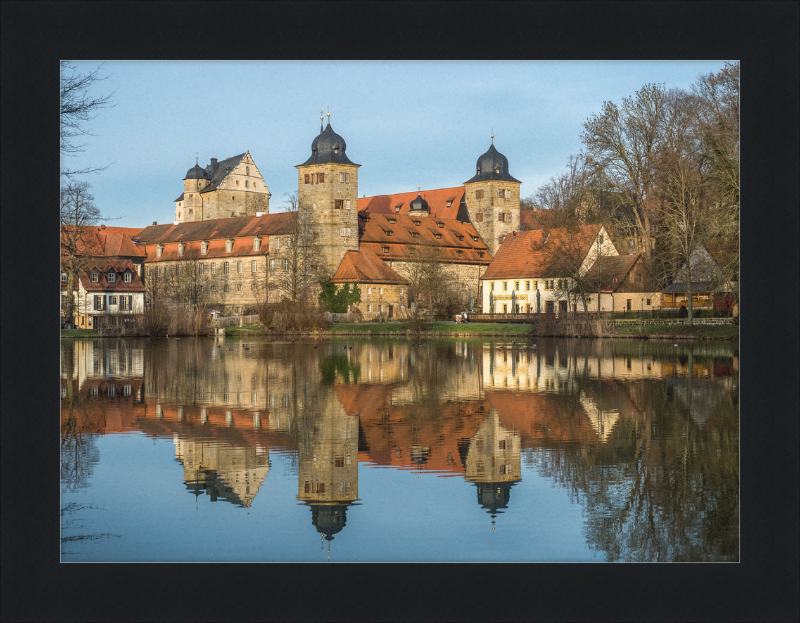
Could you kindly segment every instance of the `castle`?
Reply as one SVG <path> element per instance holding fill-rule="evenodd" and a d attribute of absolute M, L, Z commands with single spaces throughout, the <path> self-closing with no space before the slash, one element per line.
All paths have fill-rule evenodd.
<path fill-rule="evenodd" d="M 359 308 L 366 317 L 402 317 L 408 313 L 408 286 L 412 284 L 415 264 L 434 253 L 449 283 L 459 291 L 465 305 L 480 300 L 480 278 L 506 235 L 520 230 L 520 181 L 510 175 L 508 161 L 493 145 L 477 159 L 475 174 L 460 186 L 440 189 L 358 198 L 359 165 L 349 160 L 345 139 L 334 131 L 329 120 L 312 142 L 310 155 L 297 169 L 298 203 L 296 212 L 269 214 L 269 188 L 249 152 L 211 163 L 204 168 L 197 164 L 185 173 L 183 193 L 175 200 L 175 219 L 172 224 L 147 226 L 132 237 L 145 256 L 145 280 L 177 275 L 191 261 L 198 301 L 214 309 L 241 313 L 266 301 L 278 301 L 288 293 L 298 246 L 298 223 L 306 224 L 314 256 L 333 283 L 357 283 L 363 296 Z"/>

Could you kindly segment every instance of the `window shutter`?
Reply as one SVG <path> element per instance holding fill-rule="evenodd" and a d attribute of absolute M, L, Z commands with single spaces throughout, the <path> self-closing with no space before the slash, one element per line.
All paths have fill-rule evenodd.
<path fill-rule="evenodd" d="M 324 183 L 325 174 L 323 173 L 319 173 L 319 183 Z"/>
<path fill-rule="evenodd" d="M 128 298 L 128 310 L 132 310 L 132 295 L 129 295 Z"/>
<path fill-rule="evenodd" d="M 304 182 L 305 184 L 309 184 L 310 180 L 310 176 L 309 174 L 305 174 L 304 177 Z"/>

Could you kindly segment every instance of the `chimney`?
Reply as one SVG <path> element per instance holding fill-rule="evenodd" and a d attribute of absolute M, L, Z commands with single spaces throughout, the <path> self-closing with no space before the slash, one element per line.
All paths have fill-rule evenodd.
<path fill-rule="evenodd" d="M 216 170 L 217 166 L 217 158 L 211 158 L 211 169 L 210 176 L 213 178 L 215 170 Z"/>
<path fill-rule="evenodd" d="M 101 224 L 101 229 L 105 229 L 106 228 L 105 224 Z"/>

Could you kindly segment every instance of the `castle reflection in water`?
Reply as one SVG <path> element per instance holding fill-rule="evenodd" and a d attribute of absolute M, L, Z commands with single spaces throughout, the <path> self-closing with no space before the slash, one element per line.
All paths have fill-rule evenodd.
<path fill-rule="evenodd" d="M 329 541 L 345 527 L 348 508 L 359 502 L 359 468 L 385 467 L 409 471 L 409 478 L 425 474 L 460 478 L 474 487 L 478 503 L 494 521 L 512 504 L 512 488 L 523 478 L 523 457 L 539 462 L 542 470 L 568 480 L 578 464 L 586 468 L 623 460 L 624 448 L 646 438 L 648 452 L 654 443 L 653 402 L 667 397 L 691 427 L 710 438 L 726 434 L 718 409 L 738 382 L 738 359 L 729 347 L 604 341 L 463 341 L 349 340 L 317 341 L 262 338 L 254 342 L 216 338 L 173 340 L 75 340 L 62 344 L 61 391 L 63 436 L 138 431 L 153 437 L 171 437 L 187 493 L 250 508 L 269 476 L 271 451 L 292 455 L 297 474 L 297 500 L 309 507 L 313 527 Z M 573 457 L 570 469 L 560 455 Z M 574 477 L 573 487 L 581 489 L 580 477 Z M 550 455 L 534 454 L 541 450 L 553 450 Z"/>

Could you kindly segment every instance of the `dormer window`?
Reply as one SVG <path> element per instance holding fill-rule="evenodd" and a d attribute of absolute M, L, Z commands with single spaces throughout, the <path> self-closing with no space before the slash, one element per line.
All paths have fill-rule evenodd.
<path fill-rule="evenodd" d="M 261 239 L 258 237 L 254 237 L 253 242 L 253 250 L 255 251 L 259 251 L 260 249 L 261 243 Z"/>
<path fill-rule="evenodd" d="M 61 274 L 61 281 L 62 283 L 66 283 L 67 281 L 67 273 L 63 272 Z"/>
<path fill-rule="evenodd" d="M 382 247 L 384 253 L 389 253 L 389 247 L 387 246 L 383 246 L 385 247 Z"/>
<path fill-rule="evenodd" d="M 232 239 L 228 239 L 226 242 L 226 252 L 228 253 L 232 252 L 233 245 L 233 241 Z"/>
<path fill-rule="evenodd" d="M 159 258 L 162 256 L 164 247 L 162 246 L 164 245 L 158 244 L 156 248 L 156 257 Z"/>
<path fill-rule="evenodd" d="M 208 249 L 209 242 L 207 241 L 202 241 L 201 244 L 201 254 L 203 254 L 203 255 L 207 253 Z"/>
<path fill-rule="evenodd" d="M 437 224 L 439 228 L 443 228 L 444 227 L 444 223 L 442 222 L 437 222 Z"/>
<path fill-rule="evenodd" d="M 99 272 L 95 270 L 93 270 L 90 277 L 91 281 L 91 282 L 95 283 L 99 282 Z"/>
<path fill-rule="evenodd" d="M 419 226 L 421 225 L 421 221 L 417 220 L 415 220 L 413 221 L 415 226 Z"/>
<path fill-rule="evenodd" d="M 108 283 L 115 283 L 116 279 L 116 273 L 113 271 L 109 271 L 107 274 L 107 279 Z"/>
<path fill-rule="evenodd" d="M 463 241 L 464 237 L 463 235 L 458 235 L 457 237 L 459 241 Z"/>
<path fill-rule="evenodd" d="M 478 252 L 478 254 L 480 258 L 484 257 L 484 252 Z"/>
<path fill-rule="evenodd" d="M 395 206 L 395 212 L 398 213 L 403 205 L 403 201 Z"/>
<path fill-rule="evenodd" d="M 463 253 L 463 251 L 462 250 L 458 250 L 457 251 L 456 250 L 457 256 L 461 257 Z"/>
<path fill-rule="evenodd" d="M 178 244 L 178 256 L 181 257 L 183 256 L 185 248 L 185 243 L 182 242 Z"/>
<path fill-rule="evenodd" d="M 123 275 L 123 282 L 126 283 L 132 283 L 132 275 L 131 271 L 127 270 Z"/>
<path fill-rule="evenodd" d="M 394 224 L 396 223 L 396 219 L 392 218 L 389 218 L 388 221 L 390 224 Z"/>
<path fill-rule="evenodd" d="M 451 207 L 453 202 L 453 199 L 448 199 L 446 202 L 446 206 L 449 207 Z"/>
<path fill-rule="evenodd" d="M 476 236 L 471 236 L 473 240 L 474 241 L 478 241 L 478 237 Z"/>
<path fill-rule="evenodd" d="M 419 232 L 411 232 L 411 236 L 414 238 L 417 238 L 419 234 L 417 233 Z"/>
<path fill-rule="evenodd" d="M 436 233 L 435 236 L 437 239 L 441 239 L 442 238 L 442 234 L 438 233 Z"/>
<path fill-rule="evenodd" d="M 392 231 L 388 230 L 384 230 L 384 231 L 387 236 L 391 236 L 393 233 Z"/>

